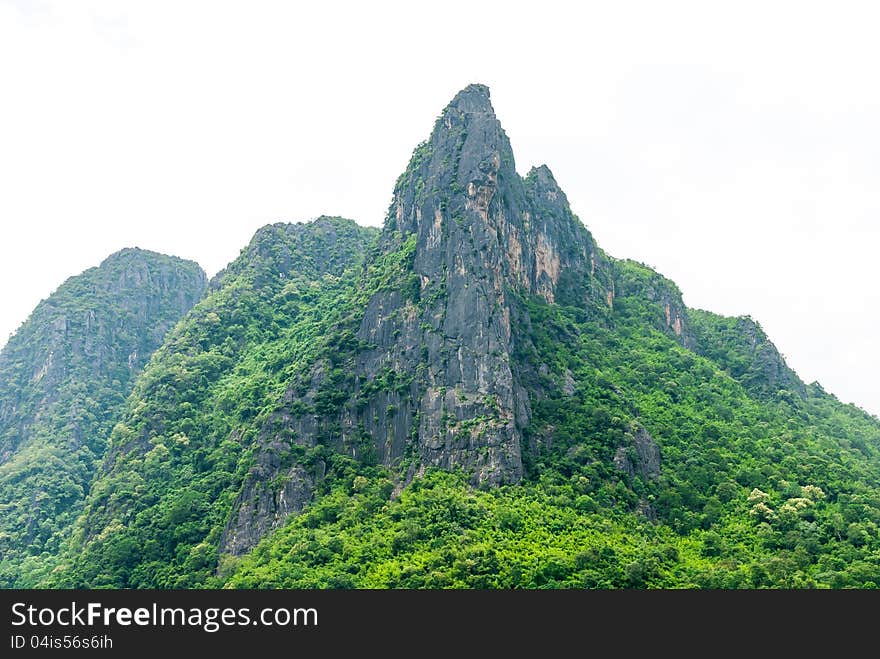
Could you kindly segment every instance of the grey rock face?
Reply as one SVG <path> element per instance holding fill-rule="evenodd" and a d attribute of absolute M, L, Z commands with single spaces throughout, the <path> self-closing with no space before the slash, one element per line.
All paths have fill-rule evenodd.
<path fill-rule="evenodd" d="M 311 498 L 314 481 L 301 466 L 295 465 L 282 471 L 280 463 L 276 458 L 277 454 L 266 450 L 261 456 L 261 460 L 250 470 L 246 482 L 233 507 L 234 514 L 230 518 L 219 541 L 220 554 L 242 555 L 254 547 L 262 537 L 282 524 L 291 513 L 299 512 Z M 274 485 L 273 480 L 278 473 L 282 474 L 280 485 Z"/>
<path fill-rule="evenodd" d="M 418 471 L 428 466 L 464 467 L 473 473 L 475 481 L 495 484 L 520 480 L 522 469 L 519 451 L 521 420 L 516 417 L 518 395 L 510 365 L 511 331 L 507 288 L 513 276 L 535 284 L 534 260 L 524 254 L 513 267 L 506 257 L 527 206 L 523 186 L 515 171 L 511 147 L 492 109 L 487 88 L 475 84 L 462 91 L 443 112 L 424 151 L 427 157 L 410 165 L 409 178 L 396 188 L 387 234 L 389 241 L 416 234 L 412 271 L 420 278 L 419 304 L 406 303 L 396 291 L 381 292 L 370 301 L 357 336 L 377 347 L 359 358 L 359 370 L 367 380 L 385 367 L 413 377 L 414 388 L 405 399 L 386 401 L 399 406 L 398 414 L 411 423 L 390 428 L 391 437 L 376 446 L 381 461 L 391 464 L 411 451 Z M 368 418 L 365 425 L 371 435 L 387 424 L 377 426 Z M 383 394 L 367 408 L 387 404 Z M 523 252 L 515 238 L 518 256 Z"/>
<path fill-rule="evenodd" d="M 421 305 L 405 305 L 394 292 L 382 293 L 372 299 L 358 335 L 378 347 L 360 359 L 364 375 L 368 379 L 384 365 L 412 375 L 414 384 L 410 400 L 391 401 L 411 425 L 394 429 L 390 442 L 378 447 L 383 462 L 392 463 L 411 450 L 418 470 L 427 466 L 462 467 L 472 472 L 475 482 L 495 484 L 518 481 L 522 477 L 521 430 L 531 417 L 528 396 L 519 381 L 512 355 L 518 337 L 510 329 L 516 294 L 539 295 L 549 302 L 585 305 L 592 299 L 604 300 L 609 281 L 607 260 L 596 247 L 587 229 L 572 215 L 566 198 L 546 166 L 533 169 L 524 180 L 517 174 L 510 144 L 491 106 L 488 88 L 473 84 L 458 94 L 440 116 L 430 140 L 418 150 L 396 189 L 385 237 L 390 242 L 415 234 L 416 246 L 412 269 L 419 278 Z"/>
<path fill-rule="evenodd" d="M 702 310 L 690 310 L 690 316 L 693 320 L 694 351 L 712 359 L 724 368 L 750 392 L 761 397 L 773 396 L 785 391 L 800 397 L 806 397 L 806 386 L 794 371 L 786 364 L 785 360 L 757 322 L 748 316 L 727 318 Z"/>
<path fill-rule="evenodd" d="M 547 166 L 532 168 L 524 179 L 517 174 L 510 142 L 495 115 L 486 86 L 472 84 L 456 95 L 437 120 L 430 138 L 416 149 L 406 170 L 398 180 L 377 249 L 366 264 L 363 282 L 364 298 L 349 327 L 336 330 L 332 345 L 357 345 L 347 355 L 323 354 L 289 387 L 282 406 L 263 429 L 264 442 L 258 464 L 249 475 L 221 540 L 220 553 L 242 554 L 308 500 L 311 488 L 324 474 L 285 464 L 276 457 L 294 443 L 310 447 L 324 445 L 364 462 L 376 462 L 397 470 L 404 483 L 432 467 L 465 469 L 475 484 L 495 485 L 518 482 L 523 476 L 522 443 L 533 403 L 548 395 L 577 396 L 577 384 L 571 371 L 551 375 L 548 365 L 527 362 L 531 323 L 525 299 L 534 296 L 552 304 L 576 307 L 579 315 L 605 322 L 615 314 L 615 301 L 629 297 L 644 320 L 691 349 L 696 341 L 681 294 L 676 285 L 644 265 L 610 259 L 599 249 L 588 230 L 571 211 L 566 197 Z M 660 448 L 644 427 L 635 425 L 612 459 L 617 469 L 650 480 L 660 477 Z M 549 428 L 531 441 L 552 447 L 553 431 Z M 268 233 L 257 255 L 277 253 Z M 371 267 L 383 272 L 380 286 L 370 279 Z M 757 338 L 755 352 L 766 352 Z M 654 515 L 646 501 L 644 515 Z"/>
<path fill-rule="evenodd" d="M 393 286 L 381 289 L 370 297 L 355 336 L 366 348 L 355 359 L 355 392 L 331 423 L 338 431 L 331 440 L 337 449 L 357 456 L 364 454 L 364 436 L 378 461 L 389 466 L 408 464 L 407 479 L 432 466 L 466 469 L 477 484 L 515 483 L 522 477 L 521 430 L 530 420 L 530 403 L 519 381 L 512 356 L 517 338 L 510 327 L 517 295 L 538 295 L 549 301 L 583 306 L 599 300 L 603 305 L 612 282 L 606 258 L 597 248 L 588 231 L 570 211 L 567 200 L 546 165 L 532 170 L 524 180 L 517 174 L 510 143 L 494 113 L 486 86 L 472 85 L 460 92 L 440 115 L 429 140 L 417 148 L 406 172 L 399 178 L 380 245 L 380 254 L 394 254 L 412 245 L 407 267 L 412 287 Z M 291 428 L 304 444 L 315 444 L 317 434 L 327 434 L 328 421 L 315 414 L 294 418 Z M 308 405 L 328 368 L 321 367 L 303 401 Z M 397 386 L 376 388 L 370 385 L 385 374 L 392 374 Z"/>
<path fill-rule="evenodd" d="M 618 447 L 613 460 L 615 467 L 619 470 L 633 476 L 637 474 L 648 480 L 652 480 L 658 478 L 660 474 L 661 455 L 659 446 L 643 426 L 638 425 L 630 436 L 631 443 Z"/>

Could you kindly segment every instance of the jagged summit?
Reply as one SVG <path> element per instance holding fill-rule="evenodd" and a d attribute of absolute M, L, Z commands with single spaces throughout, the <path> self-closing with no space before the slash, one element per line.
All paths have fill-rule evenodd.
<path fill-rule="evenodd" d="M 540 164 L 542 165 L 532 167 L 527 174 L 526 178 L 533 178 L 545 187 L 559 189 L 559 187 L 553 174 L 549 167 L 545 164 Z"/>
<path fill-rule="evenodd" d="M 437 120 L 427 141 L 415 150 L 406 170 L 398 180 L 389 217 L 391 229 L 432 232 L 431 223 L 437 223 L 437 213 L 448 213 L 471 197 L 471 207 L 487 205 L 499 177 L 513 183 L 517 182 L 513 153 L 508 139 L 492 108 L 487 87 L 474 84 L 460 91 L 446 107 Z"/>
<path fill-rule="evenodd" d="M 347 393 L 332 426 L 343 429 L 334 441 L 339 450 L 359 454 L 367 450 L 388 467 L 409 462 L 406 481 L 432 466 L 466 469 L 476 483 L 495 484 L 517 482 L 523 477 L 522 432 L 530 420 L 530 406 L 514 354 L 519 337 L 513 320 L 524 316 L 516 297 L 520 294 L 580 306 L 606 308 L 613 285 L 607 261 L 582 223 L 570 211 L 567 200 L 546 165 L 535 169 L 524 179 L 517 174 L 510 142 L 494 112 L 486 85 L 470 85 L 457 94 L 442 112 L 428 140 L 416 149 L 406 170 L 399 179 L 381 241 L 382 261 L 407 263 L 398 285 L 386 283 L 370 294 L 354 336 L 363 347 L 353 364 Z M 283 412 L 292 433 L 308 445 L 330 434 L 328 419 L 317 414 Z M 291 389 L 292 409 L 307 409 L 310 392 L 322 390 L 325 366 L 308 383 Z M 392 390 L 366 386 L 389 371 L 409 386 Z M 227 528 L 227 537 L 243 537 L 243 526 Z M 289 482 L 303 483 L 302 473 L 293 470 Z M 235 552 L 247 548 L 240 544 L 227 548 Z"/>
<path fill-rule="evenodd" d="M 487 85 L 477 83 L 472 83 L 457 93 L 444 110 L 444 114 L 453 109 L 465 113 L 481 113 L 494 115 L 494 110 L 490 98 L 490 91 Z"/>
<path fill-rule="evenodd" d="M 543 164 L 537 167 L 532 167 L 527 174 L 525 178 L 526 185 L 531 187 L 536 196 L 543 200 L 557 205 L 558 207 L 567 209 L 569 208 L 568 199 L 564 192 L 560 187 L 548 165 Z"/>

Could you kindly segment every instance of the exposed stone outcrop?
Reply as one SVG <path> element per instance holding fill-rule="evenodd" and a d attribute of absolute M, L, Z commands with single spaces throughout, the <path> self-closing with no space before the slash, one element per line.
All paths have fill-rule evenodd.
<path fill-rule="evenodd" d="M 675 283 L 644 265 L 630 260 L 623 260 L 614 262 L 614 297 L 632 297 L 652 304 L 654 311 L 651 321 L 655 327 L 673 336 L 685 347 L 693 349 L 695 341 L 688 319 L 688 310 L 683 301 L 681 292 Z"/>
<path fill-rule="evenodd" d="M 283 405 L 266 425 L 258 466 L 249 474 L 224 535 L 221 551 L 240 554 L 308 500 L 312 474 L 274 458 L 295 443 L 308 447 L 323 445 L 363 461 L 374 461 L 397 470 L 403 483 L 432 467 L 465 469 L 475 484 L 516 483 L 524 474 L 521 446 L 533 403 L 547 396 L 577 396 L 577 383 L 571 371 L 551 373 L 524 359 L 531 336 L 527 297 L 576 308 L 578 315 L 613 324 L 616 313 L 634 314 L 693 350 L 698 342 L 678 286 L 645 265 L 608 258 L 570 208 L 566 197 L 547 166 L 532 168 L 524 179 L 517 174 L 510 143 L 494 113 L 486 86 L 472 85 L 462 90 L 442 112 L 429 139 L 416 149 L 406 171 L 399 177 L 383 231 L 364 271 L 362 312 L 349 325 L 337 327 L 330 341 L 340 352 L 324 353 L 290 385 Z M 660 448 L 645 428 L 636 424 L 612 458 L 618 470 L 652 481 L 660 475 Z M 787 369 L 763 333 L 742 331 L 768 381 L 784 382 Z M 549 430 L 542 443 L 551 446 L 554 438 Z M 381 282 L 371 279 L 373 270 L 381 271 Z"/>
<path fill-rule="evenodd" d="M 333 420 L 316 414 L 281 413 L 300 442 L 311 445 L 323 434 L 338 449 L 357 456 L 368 450 L 384 465 L 409 464 L 408 478 L 430 466 L 466 468 L 477 483 L 514 483 L 522 477 L 521 430 L 529 421 L 529 400 L 514 371 L 511 355 L 516 338 L 511 331 L 512 294 L 538 295 L 549 302 L 586 305 L 595 300 L 605 306 L 606 291 L 612 284 L 607 261 L 584 226 L 570 211 L 567 200 L 546 165 L 532 170 L 524 180 L 517 174 L 509 141 L 494 113 L 486 86 L 472 85 L 461 91 L 440 115 L 429 140 L 417 148 L 406 172 L 399 178 L 379 248 L 380 256 L 407 251 L 408 276 L 414 277 L 415 291 L 404 285 L 380 288 L 367 302 L 355 338 L 366 347 L 357 354 L 354 365 L 354 391 Z M 306 394 L 290 396 L 309 408 L 319 388 L 327 386 L 328 364 L 316 364 Z M 375 387 L 370 384 L 391 373 L 396 386 Z"/>
<path fill-rule="evenodd" d="M 701 310 L 691 310 L 694 342 L 693 347 L 694 351 L 716 361 L 753 394 L 764 396 L 774 395 L 784 390 L 801 397 L 806 397 L 806 386 L 794 371 L 786 364 L 785 360 L 757 322 L 748 316 L 729 318 Z"/>
<path fill-rule="evenodd" d="M 385 367 L 414 378 L 409 396 L 379 395 L 367 405 L 375 414 L 361 419 L 369 435 L 386 438 L 376 446 L 381 460 L 389 465 L 410 453 L 416 471 L 428 466 L 465 467 L 479 483 L 515 482 L 523 475 L 520 455 L 521 429 L 530 421 L 529 400 L 517 377 L 511 353 L 518 338 L 510 329 L 515 292 L 537 295 L 549 302 L 586 305 L 592 298 L 603 300 L 610 281 L 606 260 L 587 230 L 571 212 L 567 200 L 547 166 L 532 169 L 524 180 L 516 172 L 511 146 L 492 108 L 487 87 L 473 84 L 458 94 L 440 116 L 430 139 L 419 149 L 396 187 L 384 240 L 389 246 L 414 234 L 416 238 L 412 266 L 420 281 L 419 305 L 407 305 L 396 291 L 382 291 L 370 301 L 357 337 L 377 347 L 360 356 L 358 366 L 367 381 Z M 393 405 L 404 423 L 390 427 L 380 410 Z"/>
<path fill-rule="evenodd" d="M 660 474 L 661 460 L 660 448 L 653 438 L 643 426 L 637 425 L 627 436 L 628 442 L 617 449 L 613 461 L 616 468 L 632 477 L 637 474 L 648 480 L 652 480 L 658 478 Z"/>
<path fill-rule="evenodd" d="M 230 518 L 219 541 L 220 554 L 241 555 L 253 548 L 262 537 L 282 524 L 291 513 L 299 512 L 311 498 L 314 484 L 313 478 L 299 465 L 283 468 L 277 452 L 263 451 L 257 464 L 251 468 L 245 486 L 240 493 L 233 507 L 234 513 Z M 277 474 L 281 475 L 276 483 Z"/>

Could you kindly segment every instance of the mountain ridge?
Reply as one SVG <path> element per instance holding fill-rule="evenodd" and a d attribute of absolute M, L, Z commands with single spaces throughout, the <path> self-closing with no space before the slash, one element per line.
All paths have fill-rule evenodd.
<path fill-rule="evenodd" d="M 60 545 L 82 505 L 94 472 L 104 453 L 114 414 L 121 408 L 132 383 L 173 324 L 192 306 L 205 286 L 205 274 L 196 263 L 138 248 L 126 248 L 109 255 L 100 264 L 65 280 L 49 297 L 41 301 L 0 352 L 0 491 L 4 505 L 0 507 L 0 580 L 5 583 L 22 565 L 35 569 L 39 555 Z"/>

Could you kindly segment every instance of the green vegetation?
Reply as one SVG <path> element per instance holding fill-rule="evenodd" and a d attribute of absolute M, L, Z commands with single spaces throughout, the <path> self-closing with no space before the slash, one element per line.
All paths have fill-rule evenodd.
<path fill-rule="evenodd" d="M 226 581 L 226 587 L 243 588 L 463 588 L 642 587 L 687 583 L 683 555 L 697 564 L 703 562 L 697 545 L 661 526 L 655 526 L 633 516 L 608 516 L 589 511 L 584 498 L 570 485 L 545 482 L 485 490 L 471 489 L 462 474 L 434 471 L 417 480 L 394 500 L 388 500 L 394 484 L 380 472 L 359 474 L 340 481 L 329 494 L 238 563 L 225 566 L 235 572 Z"/>

